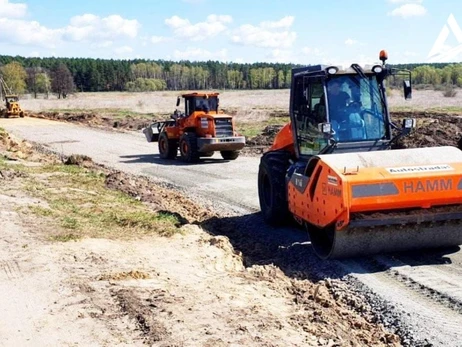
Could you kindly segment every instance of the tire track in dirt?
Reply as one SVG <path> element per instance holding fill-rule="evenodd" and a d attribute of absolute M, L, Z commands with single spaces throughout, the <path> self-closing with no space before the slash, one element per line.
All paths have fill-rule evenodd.
<path fill-rule="evenodd" d="M 166 327 L 160 320 L 155 318 L 161 310 L 161 307 L 154 303 L 158 299 L 163 299 L 165 296 L 165 292 L 161 290 L 150 292 L 148 299 L 143 302 L 138 296 L 134 290 L 130 289 L 119 289 L 115 290 L 111 290 L 110 294 L 117 303 L 122 313 L 127 315 L 132 319 L 133 319 L 144 337 L 145 343 L 154 344 L 167 338 L 170 334 Z"/>
<path fill-rule="evenodd" d="M 408 327 L 410 335 L 403 339 L 403 344 L 409 346 L 421 345 L 442 346 L 458 346 L 461 336 L 462 316 L 457 308 L 449 307 L 440 296 L 435 294 L 436 290 L 424 287 L 401 275 L 395 275 L 395 271 L 388 269 L 374 259 L 356 259 L 339 262 L 340 266 L 348 272 L 352 278 L 366 284 L 370 290 L 388 303 L 388 307 L 397 313 L 400 322 L 391 322 L 392 325 Z M 374 298 L 370 297 L 370 302 L 374 302 Z"/>
<path fill-rule="evenodd" d="M 16 261 L 0 261 L 0 269 L 2 269 L 4 274 L 5 275 L 7 280 L 13 280 L 22 277 L 23 275 L 18 262 Z"/>
<path fill-rule="evenodd" d="M 394 258 L 381 256 L 376 257 L 372 260 L 377 266 L 382 271 L 398 281 L 404 284 L 414 291 L 419 292 L 427 298 L 432 300 L 448 308 L 453 310 L 457 313 L 462 314 L 462 284 L 459 276 L 455 276 L 449 272 L 445 271 L 444 265 L 438 268 L 420 267 L 411 267 L 405 263 L 397 260 Z"/>

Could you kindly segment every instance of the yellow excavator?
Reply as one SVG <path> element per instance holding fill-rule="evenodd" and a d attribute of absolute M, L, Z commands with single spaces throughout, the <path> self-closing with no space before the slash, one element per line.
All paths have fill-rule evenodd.
<path fill-rule="evenodd" d="M 19 101 L 19 97 L 17 94 L 13 94 L 11 90 L 6 83 L 2 77 L 0 77 L 0 93 L 4 102 L 5 102 L 4 107 L 0 107 L 0 117 L 7 118 L 11 118 L 24 117 L 24 113 L 20 106 Z"/>

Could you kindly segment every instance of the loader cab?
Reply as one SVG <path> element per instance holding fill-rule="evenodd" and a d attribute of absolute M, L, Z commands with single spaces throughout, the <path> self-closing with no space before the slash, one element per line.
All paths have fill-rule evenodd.
<path fill-rule="evenodd" d="M 7 95 L 5 98 L 5 100 L 7 108 L 9 108 L 10 105 L 14 103 L 17 103 L 19 100 L 18 96 L 14 95 Z"/>
<path fill-rule="evenodd" d="M 192 115 L 194 112 L 217 113 L 218 111 L 218 103 L 219 105 L 218 93 L 209 94 L 199 93 L 192 93 L 190 94 L 186 94 L 182 95 L 185 103 L 185 115 L 188 116 Z M 179 103 L 176 105 L 179 106 Z"/>
<path fill-rule="evenodd" d="M 386 149 L 392 137 L 392 127 L 388 112 L 384 82 L 389 73 L 384 66 L 378 65 L 363 68 L 353 63 L 351 67 L 344 69 L 340 67 L 317 65 L 292 70 L 291 107 L 290 114 L 297 157 L 309 157 L 316 154 L 377 150 Z"/>

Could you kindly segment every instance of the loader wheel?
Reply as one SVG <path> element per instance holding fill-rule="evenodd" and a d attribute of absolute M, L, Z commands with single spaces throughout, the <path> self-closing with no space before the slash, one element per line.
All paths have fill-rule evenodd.
<path fill-rule="evenodd" d="M 180 150 L 181 159 L 186 162 L 191 163 L 198 162 L 200 157 L 199 152 L 197 146 L 197 138 L 196 134 L 192 133 L 184 133 L 180 138 L 179 144 Z"/>
<path fill-rule="evenodd" d="M 275 151 L 264 154 L 260 162 L 258 178 L 258 189 L 260 206 L 264 219 L 268 224 L 275 225 L 282 225 L 288 222 L 288 218 L 289 214 L 285 179 L 287 170 L 290 164 L 289 162 L 290 154 L 285 151 Z"/>
<path fill-rule="evenodd" d="M 239 151 L 220 151 L 221 155 L 224 160 L 233 160 L 237 159 L 240 153 Z"/>
<path fill-rule="evenodd" d="M 24 118 L 24 112 L 20 112 L 19 116 L 21 117 L 19 118 Z"/>
<path fill-rule="evenodd" d="M 167 133 L 163 132 L 159 135 L 158 144 L 160 157 L 163 159 L 173 159 L 177 156 L 177 152 L 178 148 L 177 141 L 175 140 L 168 139 Z"/>
<path fill-rule="evenodd" d="M 212 157 L 214 155 L 214 151 L 209 151 L 211 152 L 201 152 L 199 153 L 200 157 Z"/>

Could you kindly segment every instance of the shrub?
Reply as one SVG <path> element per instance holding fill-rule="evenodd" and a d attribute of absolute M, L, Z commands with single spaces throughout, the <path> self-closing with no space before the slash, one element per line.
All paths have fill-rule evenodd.
<path fill-rule="evenodd" d="M 451 98 L 456 96 L 457 95 L 457 91 L 454 86 L 450 85 L 451 86 L 447 86 L 443 93 L 442 93 L 444 97 L 449 97 Z"/>

